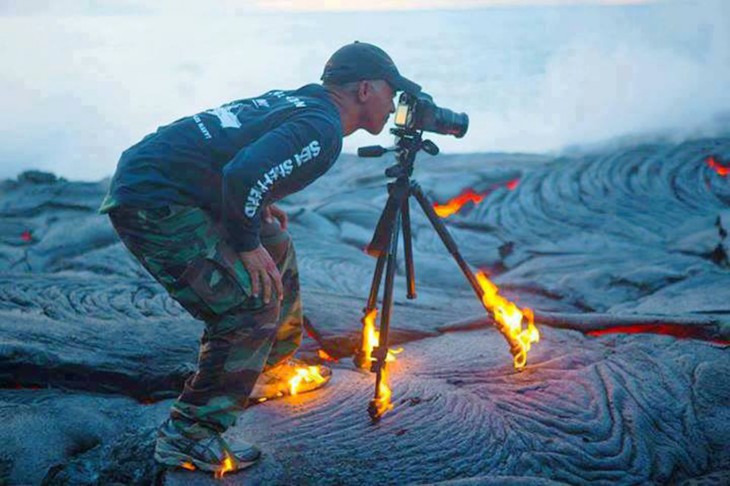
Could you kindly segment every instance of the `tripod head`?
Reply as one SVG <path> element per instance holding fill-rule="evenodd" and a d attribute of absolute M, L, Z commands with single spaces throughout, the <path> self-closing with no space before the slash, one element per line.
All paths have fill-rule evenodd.
<path fill-rule="evenodd" d="M 438 154 L 440 149 L 433 141 L 422 138 L 423 130 L 414 130 L 400 127 L 390 128 L 390 132 L 396 137 L 394 146 L 386 148 L 378 145 L 362 147 L 358 149 L 358 157 L 370 158 L 379 157 L 389 152 L 394 152 L 396 156 L 396 165 L 386 168 L 385 175 L 392 178 L 406 177 L 410 177 L 413 171 L 413 167 L 417 153 L 422 150 L 428 154 L 434 156 Z"/>

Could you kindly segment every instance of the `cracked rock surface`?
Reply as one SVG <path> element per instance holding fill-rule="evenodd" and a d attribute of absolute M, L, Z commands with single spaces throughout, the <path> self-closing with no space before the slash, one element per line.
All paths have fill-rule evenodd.
<path fill-rule="evenodd" d="M 365 411 L 373 390 L 373 375 L 354 369 L 349 358 L 358 343 L 361 316 L 375 262 L 363 252 L 386 199 L 383 171 L 392 159 L 360 160 L 344 154 L 332 170 L 309 188 L 284 200 L 299 259 L 305 311 L 329 352 L 340 357 L 331 385 L 317 393 L 251 406 L 229 433 L 258 443 L 266 453 L 261 463 L 248 471 L 223 477 L 226 484 L 375 484 L 447 482 L 451 484 L 661 483 L 727 484 L 730 480 L 730 357 L 730 270 L 727 258 L 730 223 L 730 179 L 712 171 L 705 159 L 730 161 L 730 139 L 716 138 L 673 144 L 648 144 L 559 157 L 506 154 L 445 155 L 419 159 L 415 175 L 428 195 L 442 204 L 468 188 L 485 197 L 478 205 L 470 203 L 445 221 L 469 264 L 487 271 L 506 297 L 535 310 L 543 339 L 531 351 L 525 371 L 514 372 L 505 341 L 495 330 L 424 215 L 411 205 L 418 300 L 406 300 L 402 260 L 397 275 L 392 341 L 406 344 L 391 372 L 395 409 L 373 426 Z M 155 430 L 187 375 L 193 370 L 202 325 L 186 314 L 123 248 L 106 218 L 95 213 L 109 182 L 73 183 L 45 173 L 29 172 L 0 183 L 0 424 L 0 484 L 209 484 L 212 477 L 187 471 L 161 472 L 150 459 Z M 313 356 L 319 344 L 305 339 L 304 356 Z"/>

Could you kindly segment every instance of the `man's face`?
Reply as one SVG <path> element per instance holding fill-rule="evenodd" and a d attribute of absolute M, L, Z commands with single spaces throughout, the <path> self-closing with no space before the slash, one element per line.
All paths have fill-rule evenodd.
<path fill-rule="evenodd" d="M 364 128 L 370 133 L 375 135 L 381 133 L 391 114 L 395 112 L 394 98 L 396 93 L 386 81 L 382 80 L 376 80 L 374 81 L 367 81 L 368 85 L 365 89 L 365 95 L 363 101 L 363 107 L 362 128 Z"/>

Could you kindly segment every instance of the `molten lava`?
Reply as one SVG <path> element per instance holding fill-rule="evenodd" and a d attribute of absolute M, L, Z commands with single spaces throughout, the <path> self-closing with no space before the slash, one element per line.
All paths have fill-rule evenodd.
<path fill-rule="evenodd" d="M 707 335 L 707 331 L 698 326 L 691 326 L 679 324 L 666 323 L 664 324 L 642 324 L 622 325 L 609 327 L 602 329 L 587 331 L 587 335 L 595 337 L 611 334 L 656 334 L 670 336 L 677 338 L 688 339 L 699 339 L 713 342 L 725 345 L 730 345 L 730 340 L 713 338 Z"/>
<path fill-rule="evenodd" d="M 459 195 L 442 205 L 434 203 L 433 207 L 438 216 L 442 218 L 445 218 L 458 212 L 466 203 L 471 202 L 475 204 L 481 203 L 485 196 L 486 195 L 478 194 L 471 189 L 467 189 Z"/>
<path fill-rule="evenodd" d="M 513 355 L 515 368 L 520 369 L 525 366 L 527 359 L 527 354 L 531 347 L 531 344 L 539 342 L 539 332 L 534 325 L 534 314 L 529 308 L 520 309 L 513 303 L 498 294 L 499 288 L 482 272 L 477 272 L 476 277 L 482 291 L 482 302 L 484 306 L 493 316 L 498 328 L 510 345 L 510 351 Z"/>
<path fill-rule="evenodd" d="M 518 185 L 519 183 L 519 179 L 515 179 L 508 181 L 505 185 L 505 187 L 511 191 L 515 189 Z"/>
<path fill-rule="evenodd" d="M 510 190 L 514 190 L 519 183 L 519 179 L 513 179 L 504 183 L 496 184 L 492 186 L 483 193 L 476 193 L 473 189 L 469 188 L 465 190 L 460 194 L 444 204 L 433 203 L 433 207 L 437 215 L 443 218 L 449 217 L 461 210 L 463 206 L 470 202 L 475 205 L 480 203 L 492 192 L 499 187 L 503 186 Z"/>
<path fill-rule="evenodd" d="M 709 156 L 706 161 L 708 166 L 714 170 L 719 176 L 725 177 L 730 174 L 730 166 L 724 165 L 719 162 L 713 156 Z"/>
<path fill-rule="evenodd" d="M 304 383 L 315 383 L 319 384 L 324 382 L 325 380 L 320 373 L 319 366 L 310 366 L 306 367 L 296 367 L 294 376 L 289 381 L 289 389 L 290 395 L 294 396 L 298 394 L 300 386 Z"/>

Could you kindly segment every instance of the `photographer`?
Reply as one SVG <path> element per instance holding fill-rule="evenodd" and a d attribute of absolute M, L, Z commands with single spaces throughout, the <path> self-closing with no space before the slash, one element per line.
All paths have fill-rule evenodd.
<path fill-rule="evenodd" d="M 150 273 L 192 316 L 205 322 L 197 371 L 190 377 L 159 430 L 154 459 L 167 466 L 193 465 L 199 469 L 218 472 L 228 456 L 235 471 L 253 465 L 261 453 L 255 446 L 243 442 L 228 444 L 220 435 L 233 424 L 249 398 L 270 398 L 287 392 L 287 383 L 301 363 L 292 358 L 301 341 L 302 317 L 296 257 L 287 229 L 287 215 L 272 203 L 304 188 L 331 168 L 342 148 L 342 138 L 361 128 L 378 135 L 395 109 L 393 98 L 397 90 L 417 94 L 421 87 L 401 76 L 389 56 L 376 46 L 355 42 L 336 51 L 325 66 L 321 85 L 311 84 L 293 91 L 271 91 L 257 97 L 235 101 L 163 126 L 123 153 L 100 212 L 108 214 L 122 242 Z M 332 371 L 321 365 L 318 371 L 325 381 L 308 383 L 311 390 L 328 381 Z"/>

